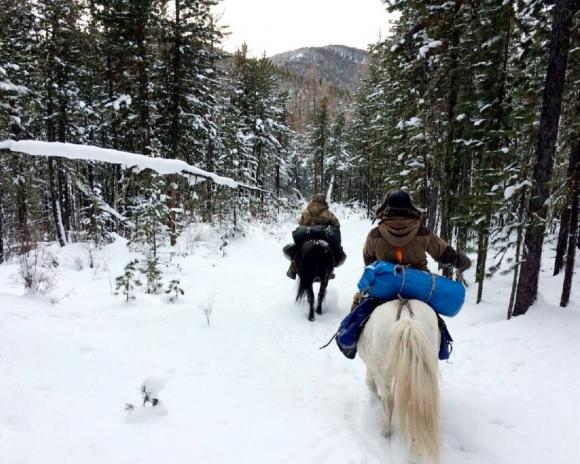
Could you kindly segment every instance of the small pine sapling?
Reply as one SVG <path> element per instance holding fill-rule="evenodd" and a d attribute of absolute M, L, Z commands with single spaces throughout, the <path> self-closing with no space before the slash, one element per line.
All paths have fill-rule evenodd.
<path fill-rule="evenodd" d="M 184 291 L 180 286 L 180 281 L 177 279 L 172 279 L 168 285 L 168 289 L 164 292 L 169 295 L 169 302 L 174 303 L 178 302 L 179 295 L 184 295 Z"/>
<path fill-rule="evenodd" d="M 159 261 L 155 256 L 149 255 L 143 263 L 143 267 L 139 270 L 146 276 L 147 282 L 147 288 L 146 293 L 151 294 L 157 294 L 162 287 L 162 284 L 160 280 L 162 274 L 158 267 Z"/>
<path fill-rule="evenodd" d="M 132 260 L 125 266 L 125 270 L 124 274 L 116 278 L 116 288 L 115 295 L 122 294 L 126 296 L 126 301 L 134 300 L 136 298 L 133 294 L 134 289 L 138 286 L 142 285 L 136 276 L 136 266 L 139 261 L 137 260 Z"/>

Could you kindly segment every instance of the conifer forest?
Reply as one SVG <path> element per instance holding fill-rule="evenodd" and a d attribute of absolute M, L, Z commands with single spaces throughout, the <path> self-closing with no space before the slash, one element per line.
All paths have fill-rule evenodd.
<path fill-rule="evenodd" d="M 580 22 L 577 0 L 385 1 L 386 9 L 397 14 L 387 38 L 369 47 L 366 73 L 349 99 L 332 105 L 333 97 L 315 95 L 300 104 L 309 120 L 296 125 L 293 89 L 284 84 L 283 71 L 267 57 L 249 58 L 245 44 L 234 54 L 224 52 L 221 43 L 228 29 L 218 25 L 213 10 L 218 0 L 3 0 L 0 16 L 0 139 L 74 143 L 178 160 L 238 182 L 235 189 L 196 177 L 164 176 L 110 164 L 53 157 L 36 157 L 2 150 L 0 158 L 0 262 L 33 249 L 39 242 L 56 241 L 63 247 L 72 242 L 91 242 L 96 248 L 111 241 L 113 232 L 154 249 L 157 243 L 173 243 L 180 230 L 191 221 L 228 224 L 233 234 L 245 220 L 271 218 L 317 192 L 330 192 L 333 202 L 362 205 L 370 214 L 391 188 L 407 188 L 426 211 L 426 224 L 455 247 L 475 253 L 478 301 L 485 292 L 486 279 L 498 271 L 514 274 L 509 314 L 523 315 L 535 300 L 544 241 L 556 241 L 555 273 L 566 273 L 560 304 L 568 304 L 578 240 L 578 197 L 580 189 Z M 508 249 L 516 252 L 504 262 Z"/>

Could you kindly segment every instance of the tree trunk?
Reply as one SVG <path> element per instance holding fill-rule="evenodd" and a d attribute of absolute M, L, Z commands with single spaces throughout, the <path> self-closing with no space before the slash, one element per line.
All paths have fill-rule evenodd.
<path fill-rule="evenodd" d="M 566 255 L 569 235 L 570 213 L 571 212 L 570 205 L 571 194 L 566 197 L 566 203 L 561 214 L 560 226 L 556 250 L 556 254 L 554 266 L 554 276 L 558 275 L 564 266 L 564 256 Z"/>
<path fill-rule="evenodd" d="M 4 238 L 4 225 L 3 202 L 3 188 L 1 184 L 0 187 L 0 264 L 4 263 L 5 258 L 4 245 L 3 236 Z"/>
<path fill-rule="evenodd" d="M 452 229 L 451 218 L 453 214 L 452 202 L 450 200 L 451 196 L 455 196 L 457 184 L 455 146 L 456 108 L 458 100 L 457 49 L 460 42 L 460 30 L 456 22 L 456 18 L 463 2 L 460 1 L 455 2 L 453 21 L 451 27 L 449 67 L 449 85 L 447 103 L 447 131 L 445 155 L 442 165 L 442 171 L 439 177 L 442 185 L 440 198 L 441 238 L 451 245 L 452 239 Z M 449 268 L 445 268 L 443 274 L 450 279 L 453 271 Z"/>
<path fill-rule="evenodd" d="M 52 29 L 49 44 L 47 48 L 46 87 L 46 127 L 47 141 L 52 142 L 57 141 L 57 136 L 61 137 L 64 130 L 61 116 L 62 108 L 60 105 L 57 112 L 56 97 L 54 93 L 55 89 L 59 87 L 59 82 L 60 73 L 56 67 L 59 67 L 56 48 L 59 31 L 59 19 L 55 14 L 50 18 L 50 22 Z M 50 201 L 50 206 L 56 238 L 62 248 L 66 243 L 66 238 L 62 221 L 62 209 L 60 203 L 60 198 L 55 179 L 54 159 L 49 157 L 48 162 L 49 191 Z"/>
<path fill-rule="evenodd" d="M 484 222 L 480 227 L 478 246 L 478 255 L 476 269 L 476 280 L 478 284 L 478 287 L 476 303 L 479 304 L 482 299 L 483 286 L 485 278 L 486 265 L 487 259 L 489 240 L 489 233 L 490 215 L 487 215 Z"/>
<path fill-rule="evenodd" d="M 554 268 L 554 276 L 559 274 L 564 266 L 564 258 L 568 251 L 568 246 L 571 230 L 570 225 L 574 199 L 576 195 L 576 190 L 578 186 L 576 179 L 578 164 L 580 161 L 580 130 L 576 130 L 576 140 L 570 152 L 567 172 L 568 188 L 565 205 L 561 215 L 560 229 L 558 238 Z M 580 117 L 580 98 L 576 103 L 575 113 L 576 119 Z"/>
<path fill-rule="evenodd" d="M 53 219 L 57 239 L 61 247 L 65 246 L 66 242 L 65 239 L 64 228 L 62 224 L 61 210 L 59 204 L 58 195 L 56 191 L 54 167 L 54 159 L 50 157 L 48 159 L 48 171 L 50 195 L 50 200 Z"/>
<path fill-rule="evenodd" d="M 177 204 L 177 195 L 175 179 L 172 178 L 175 176 L 171 176 L 170 189 L 170 205 L 171 209 L 170 218 L 170 223 L 171 221 L 170 227 L 171 231 L 170 236 L 170 245 L 175 247 L 177 236 L 176 212 Z"/>
<path fill-rule="evenodd" d="M 172 118 L 171 127 L 171 150 L 173 159 L 181 159 L 179 155 L 180 127 L 179 117 L 180 103 L 181 73 L 181 35 L 180 30 L 181 26 L 180 9 L 180 0 L 175 0 L 175 13 L 173 63 L 173 71 L 171 93 L 171 113 Z"/>
<path fill-rule="evenodd" d="M 561 299 L 560 306 L 566 307 L 569 301 L 574 271 L 576 249 L 578 242 L 578 225 L 580 186 L 580 134 L 578 134 L 574 147 L 573 146 L 571 157 L 573 161 L 574 173 L 571 189 L 572 193 L 572 204 L 569 227 L 569 235 L 568 252 L 566 258 L 565 274 Z"/>
<path fill-rule="evenodd" d="M 572 15 L 578 10 L 579 0 L 558 0 L 554 9 L 548 68 L 545 81 L 537 147 L 537 158 L 533 173 L 534 184 L 530 201 L 529 214 L 531 222 L 527 228 L 525 236 L 525 260 L 521 268 L 513 316 L 525 314 L 537 297 L 537 292 L 547 212 L 546 202 L 550 194 L 549 184 L 551 177 L 559 125 L 562 95 L 564 88 L 570 39 L 570 27 Z"/>
<path fill-rule="evenodd" d="M 512 282 L 512 286 L 508 308 L 507 319 L 510 320 L 513 314 L 513 307 L 515 299 L 520 268 L 520 262 L 521 250 L 523 239 L 523 225 L 526 215 L 525 207 L 526 209 L 526 191 L 524 187 L 521 197 L 519 208 L 519 215 L 518 219 L 520 224 L 517 229 L 517 234 L 516 249 L 514 261 L 514 273 Z"/>
<path fill-rule="evenodd" d="M 146 32 L 148 20 L 149 8 L 144 8 L 140 13 L 139 24 L 136 32 L 138 62 L 137 66 L 139 86 L 140 107 L 140 116 L 141 150 L 142 154 L 147 155 L 151 154 L 151 130 L 149 104 L 150 106 L 149 85 L 148 66 L 147 47 L 152 45 L 146 44 Z"/>

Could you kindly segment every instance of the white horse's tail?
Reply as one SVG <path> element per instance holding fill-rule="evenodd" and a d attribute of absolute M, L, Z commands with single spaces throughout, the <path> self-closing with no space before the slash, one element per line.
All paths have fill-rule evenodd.
<path fill-rule="evenodd" d="M 398 422 L 402 440 L 409 445 L 413 453 L 426 458 L 435 463 L 439 462 L 439 396 L 437 359 L 434 357 L 427 338 L 420 330 L 416 321 L 409 319 L 401 319 L 396 322 L 392 332 L 387 358 L 387 378 L 392 378 L 391 393 L 397 413 Z"/>

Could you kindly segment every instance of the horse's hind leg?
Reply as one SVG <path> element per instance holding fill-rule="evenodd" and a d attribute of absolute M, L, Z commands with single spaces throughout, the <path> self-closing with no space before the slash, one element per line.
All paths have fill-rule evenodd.
<path fill-rule="evenodd" d="M 315 318 L 314 313 L 314 294 L 313 289 L 311 284 L 310 286 L 307 290 L 307 298 L 309 306 L 309 315 L 308 319 L 313 322 Z"/>
<path fill-rule="evenodd" d="M 321 280 L 320 286 L 318 294 L 317 308 L 316 310 L 317 314 L 322 314 L 322 303 L 325 297 L 326 291 L 328 284 L 328 278 L 324 278 L 326 279 Z"/>
<path fill-rule="evenodd" d="M 383 401 L 385 414 L 384 422 L 383 427 L 383 434 L 386 436 L 390 436 L 392 428 L 392 421 L 394 405 L 394 397 L 392 393 L 390 387 L 387 392 L 386 397 Z"/>
<path fill-rule="evenodd" d="M 366 383 L 369 390 L 373 393 L 378 396 L 378 392 L 376 382 L 374 377 L 369 369 L 367 367 L 366 379 Z"/>

